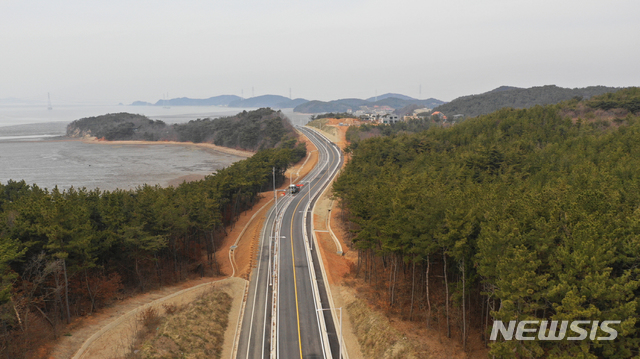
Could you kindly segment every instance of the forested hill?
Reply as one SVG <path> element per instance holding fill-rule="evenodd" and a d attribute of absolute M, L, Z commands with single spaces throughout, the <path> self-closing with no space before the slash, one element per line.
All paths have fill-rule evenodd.
<path fill-rule="evenodd" d="M 447 128 L 437 127 L 418 133 L 373 137 L 359 142 L 333 189 L 348 213 L 354 233 L 352 240 L 360 259 L 354 273 L 367 280 L 392 311 L 406 317 L 424 321 L 442 333 L 462 341 L 471 333 L 481 333 L 494 358 L 539 357 L 576 357 L 577 353 L 586 358 L 625 358 L 637 355 L 640 349 L 640 317 L 638 309 L 640 271 L 640 88 L 630 88 L 580 101 L 576 99 L 556 105 L 538 106 L 528 109 L 503 109 Z M 616 340 L 555 341 L 519 340 L 490 342 L 488 338 L 493 320 L 585 320 L 589 321 L 620 320 L 621 324 L 610 325 L 619 332 Z M 567 337 L 579 336 L 568 328 Z M 597 337 L 608 337 L 598 329 Z"/>
<path fill-rule="evenodd" d="M 467 117 L 473 117 L 493 112 L 505 107 L 518 108 L 529 108 L 536 105 L 545 105 L 554 104 L 571 99 L 575 97 L 587 99 L 593 96 L 616 91 L 618 88 L 598 86 L 571 89 L 558 87 L 554 85 L 546 85 L 548 86 L 534 87 L 525 89 L 513 87 L 503 86 L 483 94 L 460 97 L 448 103 L 438 106 L 434 110 L 439 111 L 450 117 L 461 113 Z"/>
<path fill-rule="evenodd" d="M 126 113 L 109 114 L 100 116 L 80 119 L 69 124 L 67 128 L 67 135 L 71 137 L 84 137 L 89 136 L 111 140 L 141 140 L 156 141 L 160 140 L 183 141 L 198 143 L 205 142 L 227 147 L 253 151 L 265 148 L 271 148 L 276 147 L 295 138 L 296 134 L 288 119 L 281 112 L 266 108 L 253 111 L 244 111 L 234 116 L 211 119 L 210 118 L 194 120 L 184 124 L 168 125 L 162 121 L 149 119 L 145 116 Z"/>

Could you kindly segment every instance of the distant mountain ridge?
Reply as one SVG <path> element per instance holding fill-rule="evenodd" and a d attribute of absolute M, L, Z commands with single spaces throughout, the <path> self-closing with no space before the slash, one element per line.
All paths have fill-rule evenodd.
<path fill-rule="evenodd" d="M 538 105 L 547 105 L 554 104 L 577 97 L 588 99 L 593 96 L 600 95 L 612 92 L 619 90 L 619 88 L 600 86 L 594 86 L 583 88 L 562 88 L 555 85 L 546 85 L 537 87 L 525 88 L 502 86 L 482 94 L 465 96 L 457 98 L 450 102 L 434 108 L 435 111 L 439 111 L 450 117 L 454 115 L 461 114 L 467 117 L 474 117 L 491 113 L 505 107 L 510 107 L 519 109 L 532 107 Z"/>
<path fill-rule="evenodd" d="M 385 99 L 390 98 L 396 98 L 398 99 L 412 101 L 417 99 L 405 95 L 394 93 L 387 93 L 382 95 L 369 98 L 365 100 L 369 102 L 374 102 Z"/>
<path fill-rule="evenodd" d="M 258 108 L 262 107 L 281 108 L 292 108 L 303 103 L 308 102 L 308 100 L 300 98 L 293 100 L 283 96 L 275 95 L 264 95 L 245 99 L 235 95 L 221 95 L 203 99 L 196 99 L 185 97 L 163 100 L 159 100 L 155 103 L 151 103 L 144 101 L 134 101 L 130 106 L 222 106 L 242 108 L 253 107 Z"/>
<path fill-rule="evenodd" d="M 415 99 L 408 96 L 397 94 L 389 93 L 374 97 L 365 100 L 352 98 L 336 100 L 326 102 L 322 101 L 310 101 L 295 107 L 293 112 L 306 113 L 341 112 L 349 110 L 356 111 L 362 106 L 372 107 L 377 106 L 387 106 L 393 109 L 400 109 L 412 105 L 431 108 L 444 104 L 446 102 L 432 98 L 424 100 Z"/>
<path fill-rule="evenodd" d="M 206 99 L 193 99 L 185 97 L 166 100 L 159 100 L 154 104 L 157 106 L 225 106 L 229 103 L 241 99 L 239 96 L 231 95 L 220 95 L 222 96 L 217 96 Z"/>
<path fill-rule="evenodd" d="M 283 96 L 275 95 L 264 95 L 245 99 L 241 99 L 241 98 L 231 102 L 226 106 L 231 107 L 260 107 L 283 108 L 293 108 L 302 103 L 308 102 L 308 100 L 300 98 L 293 100 Z"/>
<path fill-rule="evenodd" d="M 136 101 L 130 104 L 132 106 L 223 106 L 237 108 L 255 108 L 268 107 L 278 109 L 283 109 L 292 108 L 294 112 L 305 113 L 340 112 L 344 112 L 350 110 L 356 111 L 362 106 L 388 106 L 394 109 L 399 109 L 411 105 L 417 105 L 432 108 L 445 103 L 445 102 L 432 98 L 424 100 L 420 100 L 400 94 L 390 93 L 381 95 L 364 100 L 363 99 L 349 98 L 330 101 L 326 102 L 322 101 L 311 101 L 301 98 L 292 99 L 278 95 L 265 95 L 248 98 L 245 99 L 234 95 L 224 95 L 212 97 L 205 99 L 195 99 L 184 97 L 165 100 L 159 100 L 154 103 L 143 101 Z"/>
<path fill-rule="evenodd" d="M 497 88 L 487 92 L 487 93 L 500 92 L 513 90 L 524 89 L 522 88 L 510 86 L 501 86 Z"/>

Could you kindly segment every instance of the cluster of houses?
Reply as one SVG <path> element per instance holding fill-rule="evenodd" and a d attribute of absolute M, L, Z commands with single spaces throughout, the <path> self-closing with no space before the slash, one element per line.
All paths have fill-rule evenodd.
<path fill-rule="evenodd" d="M 374 123 L 385 124 L 389 124 L 396 123 L 402 121 L 407 121 L 413 119 L 417 119 L 420 113 L 429 113 L 432 109 L 425 108 L 414 110 L 413 114 L 406 116 L 399 116 L 393 113 L 393 109 L 379 111 L 372 111 L 360 110 L 355 112 L 354 115 L 359 117 L 360 119 L 373 122 Z"/>
<path fill-rule="evenodd" d="M 354 112 L 350 111 L 346 112 L 351 113 L 356 117 L 360 118 L 361 120 L 373 122 L 373 123 L 386 124 L 396 123 L 403 120 L 400 116 L 393 114 L 394 109 L 388 106 L 375 106 L 371 107 L 367 106 L 361 106 L 360 109 Z"/>
<path fill-rule="evenodd" d="M 391 113 L 385 114 L 365 114 L 358 116 L 359 120 L 380 124 L 389 124 L 396 123 L 402 120 L 399 116 Z M 350 124 L 343 123 L 338 124 L 343 126 L 347 126 Z"/>
<path fill-rule="evenodd" d="M 362 120 L 380 124 L 391 124 L 403 121 L 407 121 L 429 115 L 438 117 L 440 121 L 446 123 L 448 119 L 446 115 L 438 111 L 431 113 L 432 109 L 426 108 L 415 109 L 412 114 L 401 117 L 393 113 L 394 109 L 388 106 L 375 106 L 371 107 L 363 106 L 360 109 L 354 112 L 349 109 L 347 112 Z M 465 115 L 454 115 L 452 119 L 457 120 Z"/>

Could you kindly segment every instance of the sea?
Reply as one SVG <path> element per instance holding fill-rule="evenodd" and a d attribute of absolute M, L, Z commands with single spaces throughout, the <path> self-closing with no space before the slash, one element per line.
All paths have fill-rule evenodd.
<path fill-rule="evenodd" d="M 177 179 L 211 174 L 244 158 L 193 145 L 147 144 L 123 145 L 84 142 L 80 140 L 65 138 L 67 124 L 77 119 L 111 113 L 127 112 L 145 115 L 154 120 L 161 120 L 167 123 L 182 123 L 201 118 L 213 118 L 233 115 L 247 109 L 210 106 L 175 106 L 168 108 L 157 106 L 59 105 L 50 110 L 40 104 L 0 104 L 0 183 L 5 184 L 10 180 L 18 181 L 23 180 L 28 184 L 35 184 L 42 188 L 66 190 L 72 187 L 103 190 L 132 189 L 144 184 L 166 186 Z"/>

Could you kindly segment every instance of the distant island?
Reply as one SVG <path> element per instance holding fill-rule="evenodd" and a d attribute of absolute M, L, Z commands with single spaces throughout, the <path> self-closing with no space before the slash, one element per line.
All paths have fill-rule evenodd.
<path fill-rule="evenodd" d="M 202 143 L 211 143 L 219 146 L 250 151 L 256 151 L 267 148 L 286 147 L 306 153 L 305 143 L 297 144 L 297 134 L 287 118 L 280 111 L 276 111 L 269 108 L 262 108 L 254 111 L 244 111 L 233 116 L 212 119 L 208 118 L 189 121 L 188 123 L 168 125 L 164 121 L 150 119 L 146 116 L 127 113 L 117 113 L 79 119 L 70 123 L 67 127 L 67 136 L 75 138 L 94 137 L 110 141 L 121 140 L 168 141 Z"/>
<path fill-rule="evenodd" d="M 163 100 L 159 100 L 153 103 L 142 101 L 134 101 L 130 106 L 222 106 L 238 108 L 260 108 L 265 107 L 281 109 L 288 108 L 293 108 L 303 103 L 308 102 L 308 100 L 300 98 L 296 99 L 290 99 L 286 97 L 277 95 L 265 95 L 244 99 L 235 95 L 223 95 L 202 99 L 194 99 L 185 97 Z"/>
<path fill-rule="evenodd" d="M 143 101 L 134 101 L 130 106 L 222 106 L 236 108 L 256 108 L 267 107 L 277 109 L 291 109 L 295 112 L 302 113 L 314 113 L 357 111 L 364 107 L 379 108 L 383 107 L 392 111 L 412 105 L 431 108 L 444 104 L 445 102 L 433 98 L 421 100 L 400 94 L 389 93 L 367 99 L 348 98 L 325 102 L 300 98 L 292 99 L 278 95 L 263 95 L 245 99 L 234 95 L 224 95 L 201 99 L 194 99 L 185 97 L 162 100 L 158 100 L 154 103 Z"/>

